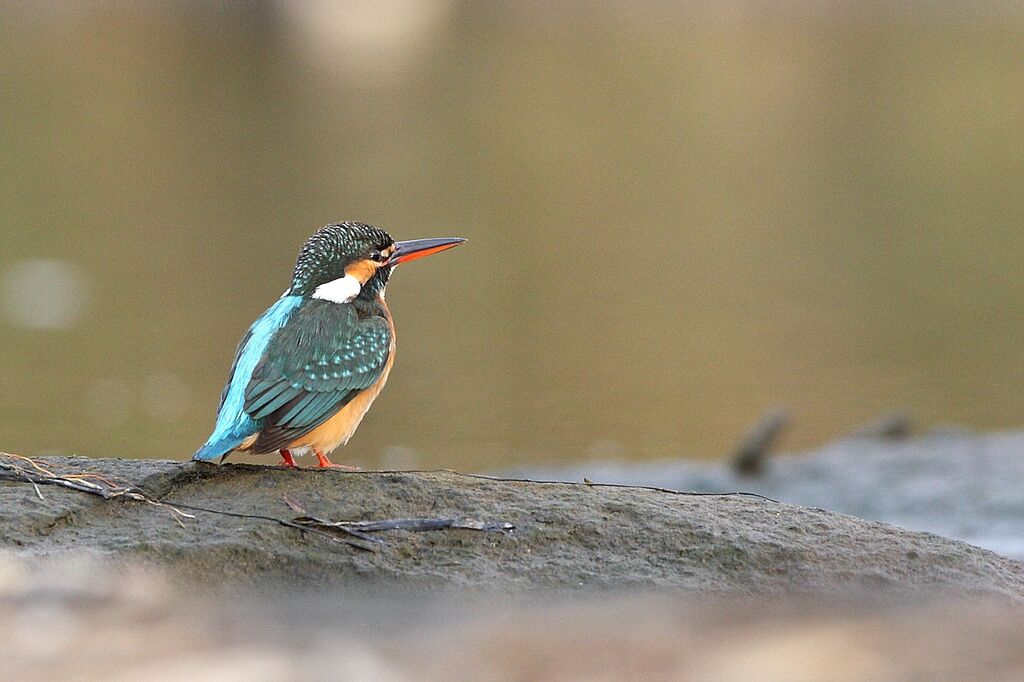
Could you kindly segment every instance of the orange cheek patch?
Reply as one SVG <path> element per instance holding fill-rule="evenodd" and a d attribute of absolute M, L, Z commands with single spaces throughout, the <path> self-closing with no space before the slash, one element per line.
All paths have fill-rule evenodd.
<path fill-rule="evenodd" d="M 368 259 L 363 259 L 348 266 L 345 270 L 345 274 L 357 279 L 361 285 L 365 284 L 376 272 L 379 266 L 376 262 Z"/>

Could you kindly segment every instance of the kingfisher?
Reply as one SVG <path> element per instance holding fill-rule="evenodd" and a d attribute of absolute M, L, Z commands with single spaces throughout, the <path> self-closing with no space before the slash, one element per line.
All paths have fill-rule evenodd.
<path fill-rule="evenodd" d="M 333 464 L 327 456 L 350 438 L 387 380 L 395 357 L 395 332 L 391 314 L 385 301 L 385 290 L 392 272 L 399 264 L 444 251 L 466 241 L 461 238 L 431 238 L 396 242 L 386 231 L 363 223 L 343 221 L 324 226 L 305 242 L 298 255 L 289 289 L 252 324 L 239 343 L 227 382 L 221 394 L 215 427 L 205 444 L 194 453 L 192 460 L 207 461 L 226 458 L 233 450 L 260 454 L 279 452 L 284 466 L 296 467 L 294 455 L 314 453 L 321 467 L 350 468 Z"/>

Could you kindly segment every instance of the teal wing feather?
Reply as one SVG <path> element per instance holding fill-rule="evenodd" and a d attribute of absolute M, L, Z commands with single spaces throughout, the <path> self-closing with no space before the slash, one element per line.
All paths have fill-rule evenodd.
<path fill-rule="evenodd" d="M 361 317 L 353 305 L 312 300 L 296 311 L 274 336 L 253 373 L 245 391 L 244 411 L 253 419 L 262 423 L 263 427 L 254 446 L 255 452 L 270 452 L 281 449 L 325 422 L 361 392 L 375 383 L 384 371 L 391 348 L 392 332 L 385 318 L 377 316 Z"/>

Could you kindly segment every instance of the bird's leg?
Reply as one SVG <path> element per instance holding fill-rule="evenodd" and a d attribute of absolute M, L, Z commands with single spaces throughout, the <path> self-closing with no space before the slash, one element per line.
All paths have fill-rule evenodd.
<path fill-rule="evenodd" d="M 296 468 L 297 466 L 290 452 L 286 449 L 282 449 L 280 452 L 282 459 L 281 465 L 290 468 Z"/>
<path fill-rule="evenodd" d="M 333 464 L 324 453 L 318 449 L 314 449 L 314 453 L 319 461 L 319 466 L 323 468 L 330 468 L 348 471 L 359 471 L 358 467 L 343 465 Z"/>

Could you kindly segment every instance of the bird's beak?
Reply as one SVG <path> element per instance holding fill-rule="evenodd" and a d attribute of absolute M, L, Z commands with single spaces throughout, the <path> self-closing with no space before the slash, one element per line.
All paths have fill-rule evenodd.
<path fill-rule="evenodd" d="M 447 250 L 467 241 L 461 238 L 448 237 L 450 238 L 434 238 L 400 241 L 395 243 L 396 250 L 390 260 L 391 264 L 395 265 L 427 256 Z"/>

